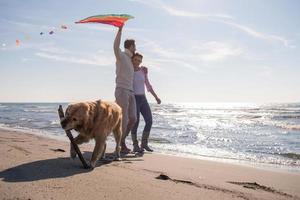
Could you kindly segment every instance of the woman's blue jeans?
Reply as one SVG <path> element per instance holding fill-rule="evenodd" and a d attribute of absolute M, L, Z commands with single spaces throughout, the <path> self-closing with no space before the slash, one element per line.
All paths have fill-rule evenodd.
<path fill-rule="evenodd" d="M 131 132 L 131 134 L 137 134 L 137 131 L 140 119 L 140 115 L 141 113 L 143 117 L 145 122 L 145 126 L 143 132 L 147 132 L 149 133 L 151 129 L 152 125 L 152 115 L 151 110 L 145 95 L 135 95 L 136 102 L 137 120 Z"/>

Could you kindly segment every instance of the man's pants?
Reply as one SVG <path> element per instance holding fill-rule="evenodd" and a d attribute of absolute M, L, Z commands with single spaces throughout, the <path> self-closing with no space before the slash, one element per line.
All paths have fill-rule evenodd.
<path fill-rule="evenodd" d="M 136 104 L 134 92 L 127 89 L 126 89 L 118 87 L 115 90 L 115 96 L 117 104 L 122 108 L 122 143 L 125 143 L 125 138 L 126 138 L 133 127 L 135 123 L 137 118 L 136 113 Z"/>

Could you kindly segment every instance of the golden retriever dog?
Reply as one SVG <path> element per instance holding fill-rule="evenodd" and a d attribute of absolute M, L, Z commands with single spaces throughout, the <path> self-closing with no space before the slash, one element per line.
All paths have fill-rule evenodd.
<path fill-rule="evenodd" d="M 95 139 L 95 145 L 90 162 L 90 167 L 94 168 L 98 159 L 101 157 L 105 156 L 106 142 L 107 137 L 112 131 L 116 142 L 116 147 L 115 151 L 117 160 L 120 160 L 120 146 L 122 134 L 122 112 L 121 107 L 116 104 L 116 103 L 99 100 L 94 102 L 83 102 L 71 104 L 66 108 L 65 117 L 61 121 L 62 128 L 65 130 L 76 130 L 80 134 L 74 139 L 76 144 L 80 145 L 81 144 L 87 142 L 91 139 Z M 71 144 L 70 154 L 71 158 L 76 158 L 76 152 Z"/>

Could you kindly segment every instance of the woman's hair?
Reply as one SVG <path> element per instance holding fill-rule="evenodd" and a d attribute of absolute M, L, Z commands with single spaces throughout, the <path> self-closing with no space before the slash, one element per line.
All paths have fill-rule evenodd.
<path fill-rule="evenodd" d="M 135 45 L 135 40 L 133 39 L 126 39 L 124 43 L 124 48 L 129 49 L 131 45 Z"/>
<path fill-rule="evenodd" d="M 137 56 L 143 58 L 143 55 L 136 52 L 137 53 L 133 54 L 132 58 L 133 58 Z"/>

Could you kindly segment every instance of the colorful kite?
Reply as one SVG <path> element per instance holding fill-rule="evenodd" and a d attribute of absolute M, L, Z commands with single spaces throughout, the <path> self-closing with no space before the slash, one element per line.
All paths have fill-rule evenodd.
<path fill-rule="evenodd" d="M 89 17 L 74 23 L 100 23 L 112 25 L 118 27 L 119 27 L 123 26 L 125 22 L 129 19 L 131 19 L 135 17 L 125 14 L 118 15 L 114 14 L 111 14 L 107 15 L 98 15 Z"/>
<path fill-rule="evenodd" d="M 16 39 L 16 46 L 20 46 L 20 40 Z"/>

